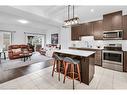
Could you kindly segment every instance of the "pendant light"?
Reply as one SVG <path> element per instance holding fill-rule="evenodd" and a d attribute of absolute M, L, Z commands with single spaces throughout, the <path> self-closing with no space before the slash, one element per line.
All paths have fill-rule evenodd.
<path fill-rule="evenodd" d="M 70 18 L 70 10 L 71 6 L 69 4 L 68 7 L 68 13 L 67 11 L 68 15 L 68 19 L 64 21 L 64 26 L 69 26 L 79 24 L 79 18 L 74 16 L 74 11 L 75 13 L 74 9 L 74 5 L 72 6 L 72 10 L 73 16 L 74 17 Z"/>

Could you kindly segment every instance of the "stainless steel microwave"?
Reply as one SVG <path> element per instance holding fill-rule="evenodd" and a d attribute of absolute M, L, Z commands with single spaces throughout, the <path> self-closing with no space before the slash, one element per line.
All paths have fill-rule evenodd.
<path fill-rule="evenodd" d="M 104 40 L 108 39 L 106 40 L 112 40 L 112 39 L 116 40 L 114 39 L 118 40 L 122 40 L 123 38 L 123 30 L 114 30 L 112 31 L 104 31 L 103 34 L 103 38 Z"/>

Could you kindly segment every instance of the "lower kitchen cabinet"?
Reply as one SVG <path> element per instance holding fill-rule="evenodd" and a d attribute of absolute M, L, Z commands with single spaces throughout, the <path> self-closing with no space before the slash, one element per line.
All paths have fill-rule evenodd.
<path fill-rule="evenodd" d="M 92 51 L 96 51 L 95 56 L 95 65 L 102 66 L 102 50 L 100 49 L 87 48 L 79 48 L 73 47 L 69 47 L 69 49 L 80 50 L 85 50 Z"/>
<path fill-rule="evenodd" d="M 102 66 L 102 50 L 97 50 L 95 54 L 95 64 L 101 66 Z"/>
<path fill-rule="evenodd" d="M 127 71 L 127 51 L 124 51 L 124 62 L 123 69 L 126 73 Z"/>

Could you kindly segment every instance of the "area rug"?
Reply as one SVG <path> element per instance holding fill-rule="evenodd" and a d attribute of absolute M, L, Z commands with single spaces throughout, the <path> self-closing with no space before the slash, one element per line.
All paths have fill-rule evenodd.
<path fill-rule="evenodd" d="M 35 54 L 31 57 L 31 61 L 29 58 L 28 60 L 24 62 L 25 61 L 21 61 L 21 59 L 11 60 L 4 61 L 1 65 L 3 71 L 4 69 L 4 71 L 16 68 L 20 68 L 21 67 L 26 66 L 37 63 L 42 62 L 52 62 L 53 59 L 51 57 L 47 57 L 42 55 L 36 54 Z"/>

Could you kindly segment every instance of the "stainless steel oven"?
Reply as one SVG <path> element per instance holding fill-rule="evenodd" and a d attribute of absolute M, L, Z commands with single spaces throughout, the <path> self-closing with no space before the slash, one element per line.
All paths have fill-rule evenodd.
<path fill-rule="evenodd" d="M 119 71 L 123 71 L 123 51 L 118 49 L 120 49 L 120 47 L 114 47 L 108 48 L 110 47 L 106 48 L 108 47 L 104 48 L 104 50 L 102 52 L 102 65 L 103 67 L 115 70 Z"/>
<path fill-rule="evenodd" d="M 103 62 L 109 62 L 115 64 L 122 65 L 123 61 L 123 52 L 121 51 L 111 51 L 103 50 Z"/>
<path fill-rule="evenodd" d="M 121 40 L 123 37 L 123 30 L 115 30 L 111 31 L 104 31 L 103 34 L 103 39 L 106 40 L 106 39 L 109 40 L 113 40 L 111 39 L 115 40 L 113 39 L 119 40 L 117 39 Z"/>

